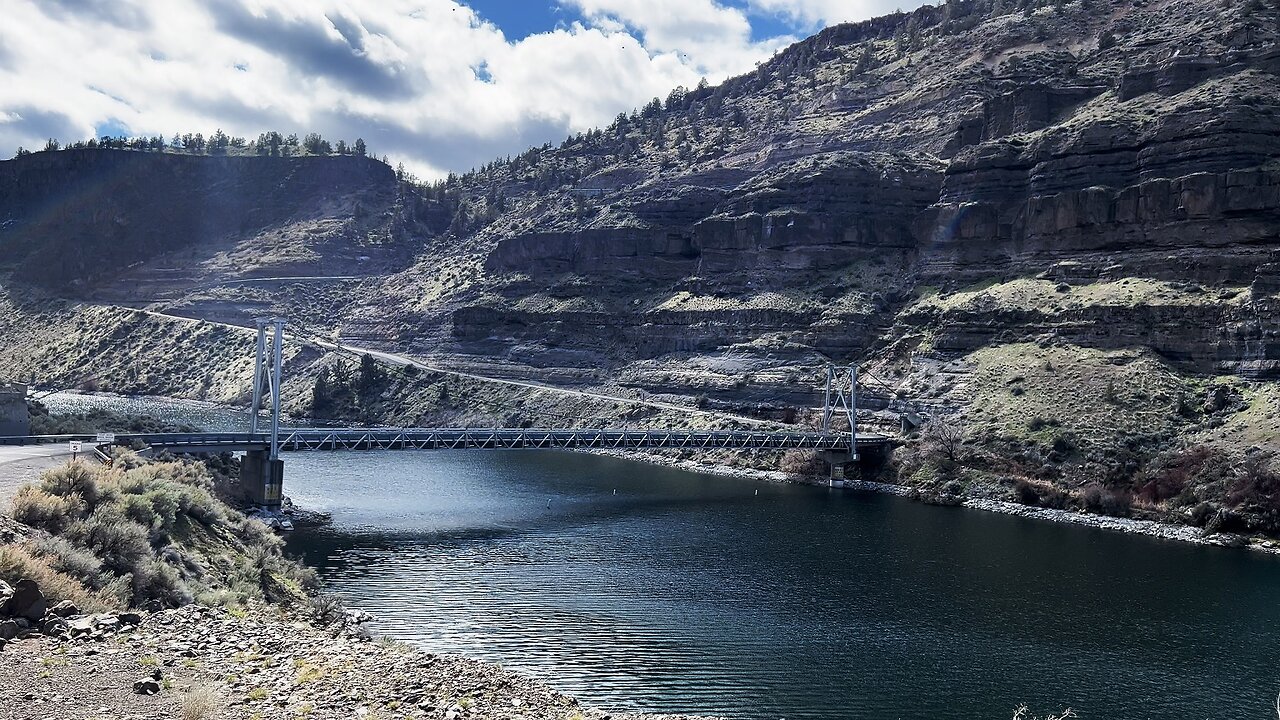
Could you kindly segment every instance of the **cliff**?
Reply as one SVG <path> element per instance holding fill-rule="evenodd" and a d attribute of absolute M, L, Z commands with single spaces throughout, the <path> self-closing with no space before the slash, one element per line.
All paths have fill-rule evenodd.
<path fill-rule="evenodd" d="M 1054 487 L 1082 503 L 1084 486 L 1140 497 L 1139 478 L 1163 474 L 1192 445 L 1235 453 L 1280 445 L 1280 36 L 1276 3 L 1257 0 L 1082 0 L 1060 3 L 971 0 L 829 28 L 720 86 L 678 91 L 603 128 L 487 166 L 435 189 L 397 183 L 383 166 L 349 158 L 192 158 L 112 152 L 44 153 L 0 164 L 1 193 L 0 249 L 15 260 L 13 278 L 79 300 L 106 301 L 237 323 L 267 311 L 286 313 L 320 332 L 425 357 L 453 369 L 780 416 L 814 406 L 824 363 L 859 361 L 879 405 L 906 398 L 926 414 L 962 423 L 979 457 L 960 470 L 908 463 L 894 470 L 905 483 L 974 486 L 1050 504 Z M 1213 488 L 1182 480 L 1183 496 L 1149 501 L 1177 513 L 1236 496 L 1234 475 Z M 424 390 L 402 414 L 420 419 L 455 402 Z M 501 423 L 540 416 L 533 404 L 487 411 Z M 59 261 L 76 241 L 87 245 L 95 262 Z M 19 353 L 7 353 L 6 367 L 26 367 Z M 622 414 L 605 406 L 589 419 Z"/>

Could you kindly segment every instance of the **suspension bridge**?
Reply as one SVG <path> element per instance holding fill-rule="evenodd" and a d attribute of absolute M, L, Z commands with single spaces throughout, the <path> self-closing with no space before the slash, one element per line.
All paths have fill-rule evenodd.
<path fill-rule="evenodd" d="M 241 481 L 249 501 L 269 508 L 278 507 L 283 496 L 284 467 L 281 452 L 314 451 L 509 449 L 603 450 L 648 449 L 710 450 L 715 449 L 762 450 L 806 449 L 818 452 L 831 468 L 831 485 L 843 485 L 844 465 L 858 462 L 861 452 L 881 448 L 890 442 L 887 435 L 859 431 L 857 420 L 857 367 L 828 366 L 820 427 L 815 430 L 780 428 L 711 429 L 547 428 L 281 428 L 282 357 L 285 320 L 275 319 L 258 323 L 251 414 L 246 432 L 120 433 L 103 436 L 58 436 L 58 440 L 82 442 L 100 453 L 112 444 L 144 447 L 152 451 L 195 454 L 242 452 Z M 268 423 L 264 428 L 258 411 L 266 401 L 269 408 Z M 30 442 L 48 441 L 52 438 L 4 438 Z M 725 415 L 725 420 L 743 420 Z"/>

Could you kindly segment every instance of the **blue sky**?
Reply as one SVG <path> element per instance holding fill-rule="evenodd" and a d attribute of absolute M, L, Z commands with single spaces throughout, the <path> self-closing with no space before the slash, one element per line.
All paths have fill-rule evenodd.
<path fill-rule="evenodd" d="M 894 0 L 110 0 L 5 0 L 6 22 L 0 24 L 0 158 L 22 146 L 39 149 L 50 136 L 65 142 L 101 134 L 146 135 L 222 131 L 254 139 L 262 131 L 317 132 L 334 139 L 364 137 L 373 152 L 401 161 L 421 176 L 434 178 L 609 122 L 616 115 L 705 77 L 714 83 L 749 70 L 785 46 L 833 23 L 858 20 L 921 4 Z"/>
<path fill-rule="evenodd" d="M 536 33 L 545 32 L 576 21 L 581 22 L 584 18 L 577 8 L 550 0 L 473 0 L 467 3 L 486 19 L 500 27 L 509 39 L 518 40 Z M 807 30 L 814 30 L 813 24 L 786 17 L 776 12 L 754 11 L 746 0 L 720 1 L 721 6 L 739 9 L 748 15 L 751 22 L 751 39 L 758 41 L 790 34 L 808 35 Z"/>

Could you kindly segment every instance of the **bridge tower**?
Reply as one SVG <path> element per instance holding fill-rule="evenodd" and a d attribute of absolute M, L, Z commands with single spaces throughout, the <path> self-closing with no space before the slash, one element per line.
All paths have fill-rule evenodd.
<path fill-rule="evenodd" d="M 282 504 L 283 462 L 279 457 L 279 427 L 281 398 L 283 333 L 286 320 L 279 318 L 258 321 L 253 387 L 253 396 L 248 429 L 255 437 L 259 435 L 259 412 L 263 399 L 264 388 L 269 397 L 271 413 L 269 434 L 263 438 L 266 449 L 247 451 L 241 463 L 240 480 L 247 500 L 270 509 L 277 509 Z M 268 351 L 268 335 L 269 325 L 272 332 Z"/>
<path fill-rule="evenodd" d="M 829 465 L 831 469 L 829 482 L 832 487 L 842 487 L 844 483 L 846 466 L 859 460 L 857 437 L 857 366 L 853 364 L 842 366 L 831 364 L 827 367 L 821 430 L 824 434 L 834 434 L 845 431 L 839 428 L 838 416 L 843 414 L 848 426 L 849 452 L 823 452 L 823 458 Z"/>

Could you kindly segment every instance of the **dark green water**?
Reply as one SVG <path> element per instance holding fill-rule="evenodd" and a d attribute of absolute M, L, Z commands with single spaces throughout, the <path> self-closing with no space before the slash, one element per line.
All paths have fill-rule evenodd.
<path fill-rule="evenodd" d="M 329 587 L 378 617 L 374 629 L 441 651 L 489 659 L 531 673 L 593 704 L 622 708 L 760 718 L 1007 718 L 1020 702 L 1042 713 L 1072 706 L 1082 718 L 1271 718 L 1280 680 L 1280 560 L 1244 552 L 1195 547 L 1125 535 L 824 488 L 781 486 L 688 473 L 610 459 L 560 453 L 475 451 L 289 455 L 287 491 L 300 505 L 332 511 L 332 527 L 294 532 L 290 546 L 321 570 Z"/>

